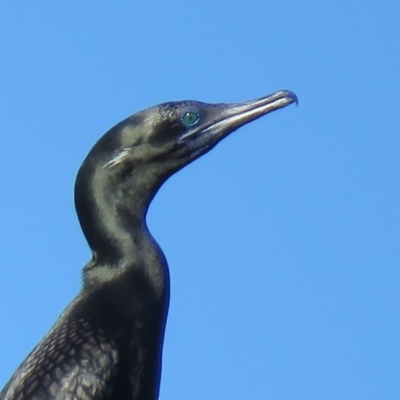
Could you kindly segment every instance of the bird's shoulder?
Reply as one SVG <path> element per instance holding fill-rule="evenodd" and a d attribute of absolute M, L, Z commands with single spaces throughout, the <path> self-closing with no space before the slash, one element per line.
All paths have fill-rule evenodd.
<path fill-rule="evenodd" d="M 72 304 L 61 316 L 53 327 L 44 338 L 28 356 L 15 373 L 0 395 L 0 400 L 48 400 L 52 399 L 65 400 L 107 399 L 110 394 L 109 382 L 116 373 L 116 367 L 118 359 L 118 348 L 116 344 L 103 328 L 84 315 L 76 314 L 76 304 Z"/>

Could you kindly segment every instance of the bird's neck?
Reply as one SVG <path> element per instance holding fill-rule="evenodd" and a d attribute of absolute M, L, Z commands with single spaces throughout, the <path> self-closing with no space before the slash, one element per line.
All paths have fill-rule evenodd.
<path fill-rule="evenodd" d="M 76 187 L 76 206 L 82 229 L 93 252 L 93 258 L 84 269 L 85 285 L 97 287 L 107 282 L 115 281 L 125 274 L 144 276 L 160 295 L 164 291 L 168 292 L 169 286 L 168 267 L 162 251 L 149 232 L 146 223 L 146 216 L 149 205 L 158 188 L 157 184 L 151 184 L 151 180 L 137 179 L 133 178 L 113 187 L 108 180 L 99 178 L 95 176 L 88 182 L 78 177 Z"/>

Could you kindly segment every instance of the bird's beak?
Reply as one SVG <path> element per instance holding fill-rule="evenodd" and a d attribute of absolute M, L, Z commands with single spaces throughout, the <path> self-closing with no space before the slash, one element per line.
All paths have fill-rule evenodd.
<path fill-rule="evenodd" d="M 224 104 L 215 105 L 215 118 L 199 127 L 182 135 L 178 142 L 187 144 L 195 151 L 202 149 L 207 151 L 226 136 L 243 125 L 271 112 L 282 108 L 293 103 L 299 104 L 297 97 L 293 92 L 287 91 L 279 91 L 269 95 L 255 100 L 247 101 L 242 103 Z"/>

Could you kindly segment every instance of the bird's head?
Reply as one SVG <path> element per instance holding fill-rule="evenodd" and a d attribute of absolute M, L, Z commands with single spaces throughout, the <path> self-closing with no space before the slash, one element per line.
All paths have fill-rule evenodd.
<path fill-rule="evenodd" d="M 262 116 L 297 101 L 296 97 L 291 91 L 281 91 L 259 99 L 241 103 L 227 104 L 210 104 L 194 101 L 167 102 L 138 113 L 121 122 L 104 135 L 94 147 L 87 159 L 95 162 L 96 168 L 100 169 L 114 181 L 130 179 L 132 175 L 150 185 L 161 183 L 176 171 L 207 152 L 225 137 L 241 126 Z"/>

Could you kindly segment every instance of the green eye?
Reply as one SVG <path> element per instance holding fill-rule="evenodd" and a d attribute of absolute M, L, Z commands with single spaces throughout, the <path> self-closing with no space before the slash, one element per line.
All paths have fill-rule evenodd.
<path fill-rule="evenodd" d="M 199 121 L 200 119 L 200 117 L 198 113 L 193 111 L 187 111 L 185 112 L 184 112 L 181 118 L 183 124 L 189 127 L 195 126 Z"/>

